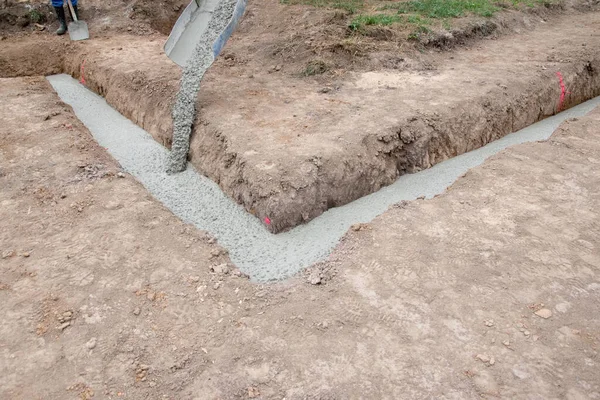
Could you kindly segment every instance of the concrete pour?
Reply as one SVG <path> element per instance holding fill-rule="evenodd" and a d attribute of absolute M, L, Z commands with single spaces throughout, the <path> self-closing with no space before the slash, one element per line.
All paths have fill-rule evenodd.
<path fill-rule="evenodd" d="M 167 172 L 172 173 L 183 171 L 186 167 L 190 143 L 190 137 L 196 112 L 196 98 L 200 87 L 200 83 L 206 71 L 214 61 L 214 55 L 212 47 L 216 40 L 229 23 L 233 16 L 236 0 L 223 0 L 216 6 L 205 30 L 197 41 L 196 47 L 187 61 L 181 78 L 180 85 L 172 110 L 173 124 L 173 140 Z M 203 25 L 203 19 L 198 19 L 190 25 Z"/>
<path fill-rule="evenodd" d="M 413 174 L 403 175 L 393 184 L 344 206 L 331 209 L 307 224 L 278 235 L 269 233 L 262 223 L 225 195 L 215 183 L 197 173 L 192 166 L 180 174 L 170 175 L 165 172 L 170 153 L 142 129 L 124 117 L 108 105 L 103 98 L 91 92 L 68 75 L 54 75 L 47 78 L 62 100 L 71 106 L 78 117 L 87 127 L 100 145 L 106 148 L 125 170 L 137 178 L 155 198 L 160 201 L 182 220 L 214 235 L 222 246 L 228 249 L 231 259 L 239 269 L 256 281 L 262 282 L 286 278 L 327 256 L 352 224 L 370 222 L 390 206 L 403 200 L 413 200 L 421 196 L 431 197 L 442 192 L 459 177 L 470 169 L 480 164 L 488 157 L 514 144 L 547 139 L 564 119 L 585 115 L 600 103 L 600 97 L 596 98 L 509 135 L 478 149 L 443 162 L 429 169 Z"/>

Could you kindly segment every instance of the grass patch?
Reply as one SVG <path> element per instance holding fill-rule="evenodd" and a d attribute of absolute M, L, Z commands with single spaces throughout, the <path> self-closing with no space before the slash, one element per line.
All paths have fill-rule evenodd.
<path fill-rule="evenodd" d="M 45 15 L 38 10 L 36 9 L 31 9 L 28 14 L 29 18 L 29 20 L 33 23 L 41 23 L 45 22 L 46 18 Z"/>
<path fill-rule="evenodd" d="M 419 26 L 418 26 L 408 35 L 408 39 L 411 40 L 419 40 L 425 35 L 429 34 L 431 31 L 428 27 L 421 25 Z"/>
<path fill-rule="evenodd" d="M 387 26 L 402 20 L 401 16 L 396 15 L 380 14 L 375 14 L 373 15 L 358 15 L 350 22 L 349 26 L 351 30 L 356 31 L 360 30 L 364 26 Z"/>
<path fill-rule="evenodd" d="M 281 3 L 287 5 L 309 5 L 314 7 L 327 8 L 339 9 L 344 10 L 352 14 L 356 13 L 360 9 L 364 7 L 364 0 L 280 0 Z"/>
<path fill-rule="evenodd" d="M 437 19 L 456 18 L 471 14 L 487 17 L 491 17 L 496 12 L 500 10 L 492 1 L 488 0 L 408 0 L 410 1 L 391 3 L 386 5 L 381 9 L 390 10 L 395 10 L 401 14 L 413 13 L 424 17 Z"/>

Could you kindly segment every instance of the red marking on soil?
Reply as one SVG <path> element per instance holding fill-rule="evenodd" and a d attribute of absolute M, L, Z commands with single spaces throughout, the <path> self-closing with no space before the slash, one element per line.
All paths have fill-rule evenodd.
<path fill-rule="evenodd" d="M 559 83 L 561 90 L 561 92 L 557 111 L 562 111 L 562 109 L 566 93 L 566 91 L 563 79 L 561 72 L 556 72 L 556 76 L 557 75 L 559 79 Z"/>
<path fill-rule="evenodd" d="M 80 79 L 80 83 L 85 85 L 86 83 L 84 76 L 84 71 L 85 59 L 84 59 L 81 65 L 80 72 L 81 77 Z"/>
<path fill-rule="evenodd" d="M 264 224 L 270 225 L 271 223 L 271 221 L 269 217 L 265 217 L 264 222 L 266 223 Z"/>

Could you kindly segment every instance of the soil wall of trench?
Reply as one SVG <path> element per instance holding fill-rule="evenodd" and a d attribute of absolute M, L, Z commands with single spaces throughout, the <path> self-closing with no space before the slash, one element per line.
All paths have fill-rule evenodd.
<path fill-rule="evenodd" d="M 191 161 L 199 171 L 218 183 L 224 191 L 249 211 L 261 218 L 268 216 L 274 223 L 269 228 L 274 232 L 280 232 L 310 220 L 332 207 L 345 204 L 392 183 L 401 175 L 425 169 L 447 159 L 479 147 L 558 112 L 600 95 L 600 54 L 592 59 L 573 60 L 561 67 L 564 85 L 569 90 L 560 106 L 561 89 L 554 71 L 545 71 L 520 90 L 503 91 L 500 87 L 497 93 L 488 93 L 452 108 L 424 110 L 392 127 L 385 134 L 367 135 L 361 144 L 368 157 L 354 157 L 350 155 L 339 160 L 322 160 L 317 170 L 301 188 L 273 193 L 264 181 L 252 179 L 252 173 L 240 155 L 230 148 L 226 133 L 216 130 L 200 116 L 196 122 L 191 145 Z M 88 88 L 105 97 L 108 103 L 125 116 L 147 131 L 163 145 L 170 147 L 172 130 L 171 109 L 181 71 L 161 54 L 159 43 L 147 45 L 155 56 L 134 61 L 125 66 L 114 62 L 118 57 L 119 47 L 113 49 L 114 55 L 94 50 L 93 45 L 79 46 L 71 43 L 41 48 L 36 42 L 26 43 L 10 43 L 0 51 L 0 76 L 47 75 L 65 72 L 79 79 L 83 77 Z"/>

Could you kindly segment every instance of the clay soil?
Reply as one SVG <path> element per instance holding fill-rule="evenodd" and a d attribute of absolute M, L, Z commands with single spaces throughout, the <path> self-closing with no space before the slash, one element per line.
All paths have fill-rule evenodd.
<path fill-rule="evenodd" d="M 600 230 L 598 208 L 600 201 L 600 111 L 562 125 L 549 142 L 516 146 L 499 154 L 458 181 L 447 193 L 432 200 L 398 204 L 369 224 L 350 232 L 327 261 L 286 282 L 261 287 L 236 274 L 220 247 L 210 236 L 182 223 L 148 195 L 144 189 L 114 163 L 42 78 L 0 79 L 0 251 L 0 399 L 350 399 L 354 398 L 425 399 L 593 399 L 600 396 L 599 362 L 600 330 Z"/>
<path fill-rule="evenodd" d="M 399 175 L 414 172 L 479 146 L 600 93 L 600 42 L 594 29 L 600 23 L 597 5 L 588 2 L 554 3 L 522 10 L 508 9 L 491 18 L 469 16 L 452 21 L 453 29 L 434 31 L 419 40 L 407 40 L 406 25 L 386 29 L 394 34 L 383 37 L 365 32 L 349 32 L 348 24 L 356 15 L 334 9 L 282 4 L 272 0 L 262 3 L 251 2 L 239 29 L 205 78 L 197 106 L 199 111 L 193 134 L 190 159 L 198 170 L 219 184 L 223 191 L 259 218 L 270 221 L 269 229 L 276 233 L 307 222 L 332 207 L 343 205 L 395 181 Z M 83 79 L 88 87 L 104 96 L 111 105 L 153 135 L 160 143 L 170 147 L 172 131 L 171 109 L 181 71 L 162 52 L 165 28 L 156 21 L 172 21 L 179 6 L 161 8 L 161 15 L 152 14 L 151 3 L 141 2 L 108 6 L 92 1 L 81 6 L 90 10 L 89 21 L 94 40 L 75 44 L 46 32 L 7 35 L 0 49 L 0 76 L 46 75 L 63 71 Z M 559 105 L 561 91 L 557 71 L 564 76 L 566 100 Z"/>
<path fill-rule="evenodd" d="M 161 52 L 165 36 L 184 3 L 82 1 L 82 15 L 89 21 L 93 40 L 77 44 L 50 34 L 57 27 L 48 9 L 42 31 L 23 12 L 24 3 L 3 2 L 0 18 L 0 78 L 0 87 L 0 399 L 476 399 L 600 399 L 600 247 L 600 111 L 563 124 L 549 141 L 512 147 L 472 170 L 436 199 L 397 204 L 372 222 L 349 232 L 329 258 L 292 279 L 272 285 L 256 285 L 237 272 L 226 253 L 211 236 L 179 221 L 112 160 L 40 75 L 67 72 L 78 78 L 168 147 L 170 143 L 170 107 L 181 71 Z M 578 3 L 532 10 L 508 10 L 490 20 L 497 26 L 488 32 L 474 16 L 456 21 L 456 30 L 407 42 L 405 28 L 357 36 L 346 31 L 351 16 L 336 10 L 251 1 L 242 25 L 206 79 L 201 94 L 191 161 L 258 217 L 271 216 L 276 230 L 286 229 L 393 181 L 399 174 L 424 168 L 598 94 L 599 15 L 592 4 Z M 562 72 L 569 93 L 561 106 L 557 72 Z M 306 76 L 307 66 L 327 66 L 320 74 Z"/>

